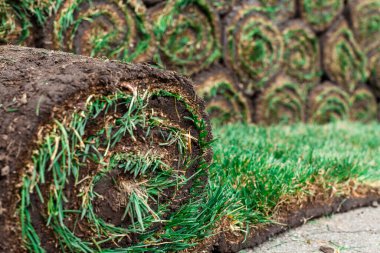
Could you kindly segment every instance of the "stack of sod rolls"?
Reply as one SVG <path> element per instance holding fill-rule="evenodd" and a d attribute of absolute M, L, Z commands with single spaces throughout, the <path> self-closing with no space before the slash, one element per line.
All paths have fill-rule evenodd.
<path fill-rule="evenodd" d="M 191 246 L 194 240 L 205 236 L 205 228 L 214 221 L 218 210 L 213 213 L 214 203 L 207 202 L 205 184 L 211 153 L 208 147 L 211 137 L 209 124 L 203 110 L 203 105 L 194 92 L 190 81 L 172 72 L 166 72 L 144 65 L 130 65 L 112 61 L 105 61 L 59 52 L 12 46 L 0 46 L 0 110 L 2 117 L 0 128 L 0 185 L 0 252 L 9 252 L 114 252 L 177 251 Z"/>
<path fill-rule="evenodd" d="M 380 0 L 269 0 L 219 0 L 215 1 L 207 0 L 71 0 L 31 0 L 19 1 L 1 0 L 0 9 L 2 16 L 0 31 L 1 43 L 20 44 L 65 51 L 90 56 L 102 57 L 130 62 L 150 62 L 161 68 L 177 71 L 194 79 L 197 91 L 204 97 L 212 112 L 211 117 L 222 123 L 240 121 L 268 124 L 299 122 L 325 122 L 342 119 L 371 121 L 377 119 L 377 103 L 380 99 Z M 358 103 L 348 102 L 348 107 L 342 111 L 324 99 L 338 93 L 348 97 L 348 101 L 356 101 L 357 94 L 361 94 L 364 89 L 367 99 L 361 100 L 359 109 L 355 107 Z M 289 88 L 272 90 L 279 85 L 280 80 L 290 83 L 297 94 L 297 110 L 292 113 L 295 101 L 288 97 Z M 211 87 L 221 87 L 221 70 L 229 88 L 210 93 Z M 287 110 L 268 117 L 262 116 L 272 114 L 278 104 Z M 326 86 L 324 95 L 317 96 Z M 226 119 L 228 113 L 236 116 Z M 323 102 L 324 107 L 314 106 Z"/>

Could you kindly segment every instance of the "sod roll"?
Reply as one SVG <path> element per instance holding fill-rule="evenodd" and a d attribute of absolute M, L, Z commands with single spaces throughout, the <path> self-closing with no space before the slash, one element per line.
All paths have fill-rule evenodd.
<path fill-rule="evenodd" d="M 150 25 L 146 20 L 146 10 L 143 4 L 139 1 L 99 0 L 75 0 L 73 1 L 65 0 L 63 1 L 32 1 L 27 8 L 32 10 L 41 21 L 44 27 L 44 47 L 88 56 L 105 57 L 130 62 L 141 62 L 151 58 L 153 38 Z"/>
<path fill-rule="evenodd" d="M 308 101 L 308 118 L 309 122 L 314 123 L 323 124 L 336 121 L 348 119 L 350 111 L 350 98 L 348 94 L 340 87 L 329 82 L 325 82 L 314 89 L 309 96 Z"/>
<path fill-rule="evenodd" d="M 32 25 L 27 16 L 25 12 L 15 4 L 10 4 L 4 0 L 0 0 L 0 44 L 12 44 L 33 45 L 33 36 L 31 32 Z"/>
<path fill-rule="evenodd" d="M 326 30 L 342 12 L 344 8 L 344 0 L 299 0 L 299 6 L 301 17 L 304 20 L 317 32 L 321 32 Z"/>
<path fill-rule="evenodd" d="M 261 89 L 280 71 L 284 47 L 282 35 L 276 24 L 269 18 L 271 9 L 264 7 L 256 1 L 249 1 L 234 10 L 228 17 L 225 29 L 224 48 L 224 55 L 227 65 L 237 73 L 241 80 L 245 84 L 244 91 L 248 94 L 252 94 L 257 90 Z"/>
<path fill-rule="evenodd" d="M 367 86 L 362 85 L 355 90 L 350 99 L 350 116 L 351 120 L 356 121 L 365 122 L 365 123 L 376 120 L 377 116 L 378 107 L 376 99 L 374 95 L 371 90 L 366 87 Z"/>
<path fill-rule="evenodd" d="M 323 48 L 323 66 L 324 70 L 331 80 L 350 93 L 354 91 L 358 83 L 364 83 L 368 77 L 367 60 L 364 53 L 363 53 L 347 23 L 342 17 L 332 26 L 324 36 L 322 40 Z"/>
<path fill-rule="evenodd" d="M 260 2 L 263 6 L 271 8 L 271 14 L 272 18 L 278 22 L 279 23 L 286 21 L 292 18 L 296 15 L 296 0 L 259 0 Z"/>
<path fill-rule="evenodd" d="M 154 61 L 159 65 L 171 70 L 174 70 L 187 75 L 191 75 L 207 68 L 221 57 L 220 44 L 220 26 L 219 17 L 208 1 L 204 0 L 196 0 L 192 1 L 184 0 L 168 1 L 152 9 L 150 16 L 154 24 L 153 30 L 158 42 L 158 46 L 157 51 L 154 57 Z"/>
<path fill-rule="evenodd" d="M 282 27 L 282 31 L 284 39 L 285 49 L 283 58 L 284 70 L 286 74 L 302 85 L 308 90 L 320 82 L 321 70 L 320 50 L 318 38 L 310 27 L 306 23 L 301 20 L 294 20 L 288 22 Z"/>
<path fill-rule="evenodd" d="M 350 18 L 355 37 L 358 42 L 361 46 L 364 52 L 368 53 L 374 50 L 380 46 L 380 0 L 348 0 L 348 5 L 350 13 Z"/>
<path fill-rule="evenodd" d="M 210 69 L 201 73 L 194 77 L 195 89 L 197 93 L 205 102 L 207 111 L 209 116 L 215 123 L 219 125 L 234 122 L 245 122 L 247 123 L 251 121 L 251 116 L 250 107 L 247 100 L 240 91 L 237 79 L 231 71 L 219 65 L 215 65 Z"/>
<path fill-rule="evenodd" d="M 260 93 L 256 103 L 254 116 L 256 122 L 264 125 L 279 124 L 289 124 L 303 121 L 305 116 L 305 105 L 304 92 L 300 85 L 285 75 L 281 74 L 271 81 L 270 86 L 267 87 Z"/>
<path fill-rule="evenodd" d="M 209 126 L 203 111 L 203 105 L 194 92 L 190 81 L 171 72 L 165 72 L 143 65 L 130 65 L 39 49 L 5 46 L 0 48 L 0 109 L 3 123 L 0 127 L 0 214 L 0 252 L 22 252 L 26 249 L 32 252 L 114 252 L 177 251 L 187 247 L 204 232 L 207 221 L 201 218 L 212 213 L 204 211 L 203 203 L 207 164 L 211 160 L 208 145 L 210 138 Z"/>

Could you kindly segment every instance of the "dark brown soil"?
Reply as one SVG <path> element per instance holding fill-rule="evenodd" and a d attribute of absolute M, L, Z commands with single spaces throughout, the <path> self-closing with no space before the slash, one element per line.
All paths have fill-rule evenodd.
<path fill-rule="evenodd" d="M 182 96 L 186 102 L 194 109 L 194 113 L 200 118 L 206 118 L 202 102 L 196 96 L 192 88 L 192 84 L 189 80 L 174 73 L 161 71 L 146 65 L 134 65 L 124 64 L 114 61 L 106 61 L 64 53 L 38 49 L 25 48 L 12 46 L 2 46 L 0 50 L 0 113 L 2 121 L 0 125 L 0 167 L 1 171 L 0 182 L 0 252 L 22 252 L 20 228 L 17 212 L 20 197 L 19 193 L 20 181 L 26 172 L 33 151 L 37 146 L 37 138 L 41 136 L 40 129 L 50 123 L 53 118 L 59 118 L 64 114 L 82 107 L 87 97 L 93 94 L 106 95 L 118 90 L 126 91 L 135 90 L 142 92 L 146 90 L 165 90 Z M 194 136 L 198 133 L 191 122 L 185 117 L 190 115 L 183 105 L 170 98 L 153 97 L 148 105 L 175 125 L 187 130 Z M 48 233 L 38 211 L 38 204 L 30 212 L 35 226 L 40 224 L 41 229 L 40 233 L 45 235 Z M 196 141 L 192 144 L 194 155 L 203 154 L 209 162 L 212 153 L 202 151 Z M 183 190 L 182 196 L 178 196 L 173 202 L 174 211 L 186 197 L 187 189 L 191 187 L 191 182 Z M 42 238 L 42 244 L 46 243 L 54 238 Z M 195 167 L 187 172 L 193 173 Z M 106 212 L 102 212 L 103 217 L 107 216 Z"/>
<path fill-rule="evenodd" d="M 148 8 L 152 7 L 160 3 L 165 2 L 167 1 L 165 0 L 143 0 L 143 2 L 146 6 Z"/>
<path fill-rule="evenodd" d="M 219 235 L 212 246 L 206 249 L 208 252 L 221 253 L 234 252 L 238 252 L 244 249 L 253 248 L 267 241 L 272 237 L 293 228 L 299 227 L 309 220 L 318 218 L 335 213 L 340 213 L 349 211 L 356 208 L 370 206 L 375 202 L 380 200 L 380 193 L 374 190 L 365 197 L 339 197 L 332 200 L 331 203 L 321 202 L 315 203 L 309 202 L 302 208 L 297 208 L 292 211 L 287 212 L 279 221 L 282 224 L 274 224 L 264 225 L 257 228 L 253 228 L 245 240 L 244 236 L 235 236 L 228 233 L 223 233 Z"/>

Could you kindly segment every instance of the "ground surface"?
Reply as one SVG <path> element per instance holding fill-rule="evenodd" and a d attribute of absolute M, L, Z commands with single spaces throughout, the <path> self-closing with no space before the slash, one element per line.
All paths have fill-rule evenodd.
<path fill-rule="evenodd" d="M 277 253 L 310 252 L 334 252 L 354 253 L 358 252 L 369 253 L 378 253 L 380 246 L 380 207 L 376 208 L 365 208 L 312 221 L 301 227 L 290 231 L 284 234 L 274 238 L 270 241 L 253 250 L 247 250 L 240 252 L 251 253 Z M 322 251 L 322 247 L 331 248 L 331 251 Z"/>

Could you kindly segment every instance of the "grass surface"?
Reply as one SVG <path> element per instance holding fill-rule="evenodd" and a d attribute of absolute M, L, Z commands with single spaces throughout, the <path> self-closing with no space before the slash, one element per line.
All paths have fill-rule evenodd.
<path fill-rule="evenodd" d="M 229 218 L 231 223 L 235 225 L 235 229 L 243 230 L 250 225 L 266 222 L 274 216 L 279 206 L 284 204 L 284 202 L 304 196 L 314 196 L 323 193 L 332 193 L 335 197 L 346 193 L 347 188 L 352 188 L 356 185 L 371 183 L 380 180 L 380 125 L 375 123 L 367 125 L 348 122 L 341 122 L 322 126 L 300 124 L 292 126 L 275 126 L 267 128 L 240 124 L 229 125 L 215 129 L 214 134 L 217 140 L 213 143 L 215 163 L 211 170 L 212 182 L 216 185 L 224 185 L 235 197 L 234 204 L 230 206 Z"/>

